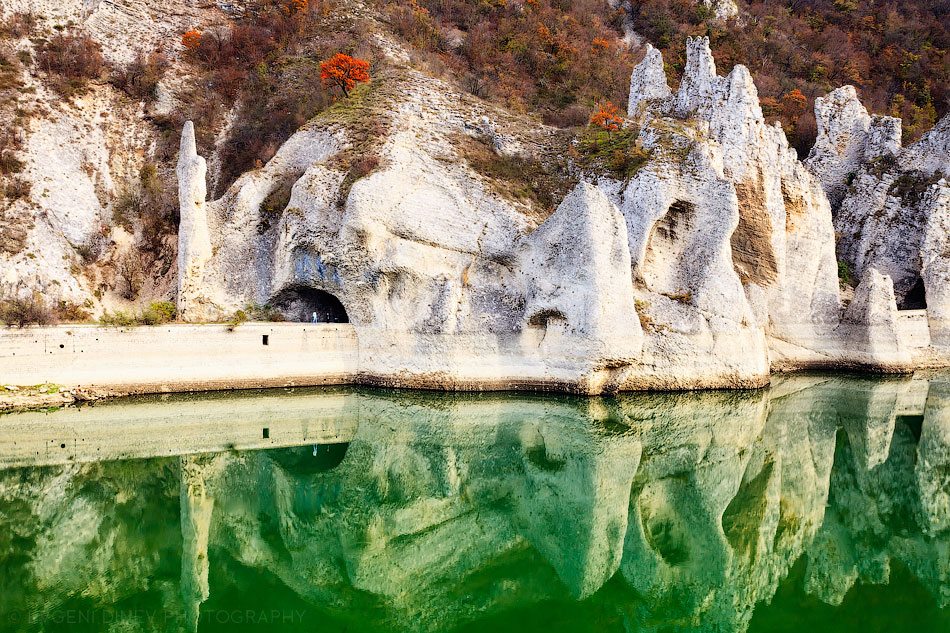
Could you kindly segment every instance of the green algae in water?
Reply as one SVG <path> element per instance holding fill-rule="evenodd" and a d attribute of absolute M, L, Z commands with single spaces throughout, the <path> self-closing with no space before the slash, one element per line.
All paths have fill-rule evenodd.
<path fill-rule="evenodd" d="M 76 410 L 3 416 L 0 463 L 17 465 L 0 470 L 0 625 L 1 631 L 556 631 L 945 632 L 950 628 L 950 378 L 938 374 L 925 378 L 877 379 L 790 375 L 762 391 L 624 395 L 608 399 L 524 394 L 442 394 L 364 389 L 295 390 L 124 400 Z M 46 441 L 28 443 L 25 428 Z"/>

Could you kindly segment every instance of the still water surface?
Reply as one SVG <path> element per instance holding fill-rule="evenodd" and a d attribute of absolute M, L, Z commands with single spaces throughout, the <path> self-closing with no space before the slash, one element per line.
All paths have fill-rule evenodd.
<path fill-rule="evenodd" d="M 454 395 L 355 389 L 300 390 L 133 399 L 53 412 L 0 415 L 0 631 L 545 631 L 949 632 L 950 628 L 950 375 L 882 380 L 820 376 L 788 376 L 762 391 L 632 395 L 593 399 L 517 394 Z"/>

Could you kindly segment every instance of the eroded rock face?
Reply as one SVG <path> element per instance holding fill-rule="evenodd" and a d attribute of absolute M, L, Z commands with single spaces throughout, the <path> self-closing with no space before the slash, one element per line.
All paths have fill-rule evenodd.
<path fill-rule="evenodd" d="M 208 21 L 210 8 L 217 7 L 224 8 L 239 7 L 243 2 L 214 2 L 199 6 L 185 0 L 150 0 L 147 4 L 129 0 L 5 0 L 0 13 L 29 13 L 52 24 L 81 24 L 103 47 L 103 54 L 109 61 L 120 64 L 131 62 L 140 52 L 180 46 L 180 33 Z"/>
<path fill-rule="evenodd" d="M 898 320 L 898 310 L 892 280 L 873 268 L 869 268 L 855 290 L 853 298 L 843 316 L 841 325 L 837 328 L 841 338 L 857 345 L 865 356 L 862 361 L 869 365 L 889 363 L 898 367 L 908 365 L 911 360 L 909 351 L 901 347 Z M 855 360 L 861 362 L 855 353 Z"/>
<path fill-rule="evenodd" d="M 704 314 L 717 317 L 719 324 L 733 323 L 733 328 L 766 324 L 769 337 L 813 349 L 823 347 L 840 317 L 833 228 L 829 204 L 818 182 L 804 169 L 780 128 L 766 125 L 748 69 L 739 65 L 726 77 L 718 76 L 707 38 L 688 40 L 686 71 L 677 93 L 667 98 L 631 99 L 637 105 L 627 113 L 641 123 L 643 145 L 654 151 L 654 160 L 632 179 L 624 194 L 631 207 L 624 213 L 636 224 L 646 224 L 647 230 L 627 228 L 631 236 L 649 235 L 652 229 L 669 236 L 662 214 L 669 208 L 678 212 L 680 225 L 675 232 L 679 246 L 656 240 L 639 265 L 647 272 L 659 258 L 650 251 L 667 252 L 669 274 L 678 278 L 693 277 L 689 283 L 678 280 Z M 648 58 L 635 70 L 632 85 L 658 85 L 658 79 L 650 79 L 662 62 Z M 648 184 L 665 162 L 667 191 L 680 191 L 681 199 L 674 207 L 669 193 L 655 196 L 656 186 Z M 663 279 L 649 272 L 644 279 L 647 288 Z M 688 261 L 676 261 L 675 252 L 682 252 Z M 640 251 L 632 244 L 635 262 Z M 684 292 L 666 288 L 660 293 Z M 655 229 L 649 225 L 661 217 Z M 691 218 L 692 226 L 681 224 Z"/>
<path fill-rule="evenodd" d="M 901 119 L 877 115 L 871 116 L 861 103 L 853 86 L 842 86 L 824 97 L 816 98 L 815 111 L 818 128 L 818 136 L 805 164 L 820 180 L 833 205 L 838 206 L 846 193 L 849 178 L 853 178 L 862 163 L 881 157 L 893 157 L 900 151 Z"/>
<path fill-rule="evenodd" d="M 310 314 L 306 297 L 338 300 L 360 338 L 360 381 L 374 384 L 458 389 L 541 386 L 585 393 L 652 388 L 747 387 L 765 385 L 776 348 L 784 366 L 839 363 L 897 370 L 909 358 L 904 349 L 883 349 L 868 332 L 879 324 L 893 334 L 894 325 L 851 320 L 842 328 L 832 211 L 821 182 L 801 164 L 779 126 L 766 125 L 749 71 L 739 65 L 726 77 L 718 76 L 707 38 L 688 41 L 686 73 L 675 95 L 669 90 L 660 53 L 651 47 L 632 75 L 629 114 L 640 130 L 635 143 L 651 159 L 624 182 L 605 177 L 578 185 L 552 215 L 498 190 L 497 184 L 469 167 L 458 137 L 480 138 L 502 160 L 540 146 L 547 129 L 534 126 L 512 133 L 510 122 L 491 120 L 484 107 L 457 97 L 447 85 L 416 72 L 406 73 L 377 116 L 388 123 L 375 148 L 379 166 L 360 179 L 343 171 L 353 149 L 347 124 L 317 118 L 292 137 L 265 167 L 243 175 L 222 198 L 205 204 L 213 254 L 199 276 L 206 312 L 224 316 L 249 303 L 287 302 L 296 313 Z M 888 145 L 890 136 L 862 123 L 860 152 Z M 946 275 L 939 239 L 931 249 L 931 275 Z M 849 144 L 835 160 L 845 166 L 859 151 Z M 901 278 L 880 265 L 901 298 Z M 828 147 L 840 137 L 829 125 L 824 128 Z M 855 109 L 846 91 L 830 99 Z M 197 205 L 181 212 L 195 218 Z"/>
<path fill-rule="evenodd" d="M 726 20 L 736 18 L 739 14 L 739 9 L 734 0 L 702 0 L 702 4 L 712 10 L 715 17 L 719 20 Z"/>
<path fill-rule="evenodd" d="M 859 279 L 872 267 L 892 278 L 898 306 L 902 309 L 927 309 L 933 345 L 940 347 L 948 346 L 947 320 L 950 309 L 947 296 L 950 241 L 950 186 L 945 176 L 950 173 L 950 117 L 946 117 L 914 144 L 902 149 L 899 140 L 899 123 L 886 117 L 869 117 L 849 85 L 816 102 L 816 116 L 819 122 L 819 138 L 807 164 L 821 179 L 830 196 L 837 202 L 834 224 L 838 236 L 838 256 Z"/>
<path fill-rule="evenodd" d="M 560 327 L 576 338 L 587 339 L 582 351 L 576 348 L 581 341 L 569 340 L 575 352 L 595 363 L 613 367 L 633 365 L 639 360 L 642 347 L 642 334 L 634 303 L 630 256 L 625 219 L 600 189 L 582 182 L 561 204 L 556 212 L 537 229 L 523 240 L 522 269 L 527 289 L 525 315 L 529 325 L 545 327 L 549 332 Z"/>
<path fill-rule="evenodd" d="M 182 135 L 177 170 L 180 211 L 178 260 L 178 307 L 183 318 L 190 320 L 201 320 L 209 316 L 204 296 L 207 292 L 202 286 L 205 266 L 212 255 L 206 208 L 206 162 L 197 152 L 193 123 L 189 121 L 185 125 Z"/>
<path fill-rule="evenodd" d="M 649 43 L 646 46 L 646 52 L 644 57 L 634 70 L 631 76 L 628 103 L 628 113 L 632 116 L 638 113 L 641 107 L 645 107 L 649 102 L 661 99 L 665 99 L 671 95 L 671 91 L 668 85 L 662 54 Z"/>

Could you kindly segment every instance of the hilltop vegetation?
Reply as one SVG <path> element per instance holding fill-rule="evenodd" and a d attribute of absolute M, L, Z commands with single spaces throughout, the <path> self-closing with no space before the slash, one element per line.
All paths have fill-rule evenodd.
<path fill-rule="evenodd" d="M 377 0 L 397 31 L 413 45 L 454 72 L 470 91 L 517 109 L 536 111 L 546 122 L 561 126 L 583 123 L 600 100 L 625 103 L 628 75 L 641 52 L 621 45 L 624 25 L 662 50 L 670 74 L 676 82 L 685 64 L 686 36 L 708 35 L 721 72 L 727 72 L 737 63 L 750 67 L 767 117 L 781 120 L 792 144 L 805 153 L 816 137 L 813 100 L 842 85 L 852 84 L 860 89 L 863 102 L 874 112 L 902 117 L 906 142 L 916 139 L 947 111 L 950 86 L 950 1 L 814 0 L 766 0 L 739 2 L 740 17 L 722 23 L 705 4 L 694 0 L 650 0 L 616 3 L 599 0 L 413 0 L 404 2 Z"/>

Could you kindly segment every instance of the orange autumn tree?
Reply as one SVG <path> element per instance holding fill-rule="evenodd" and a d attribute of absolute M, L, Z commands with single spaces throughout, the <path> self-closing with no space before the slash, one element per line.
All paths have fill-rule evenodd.
<path fill-rule="evenodd" d="M 796 88 L 783 96 L 782 99 L 785 105 L 786 110 L 791 113 L 802 113 L 806 108 L 808 100 L 800 90 Z"/>
<path fill-rule="evenodd" d="M 328 61 L 320 63 L 322 81 L 324 89 L 338 87 L 342 90 L 344 97 L 348 97 L 350 92 L 357 82 L 369 82 L 369 63 L 363 60 L 339 53 Z"/>
<path fill-rule="evenodd" d="M 618 108 L 610 102 L 606 102 L 599 105 L 598 111 L 591 116 L 590 123 L 600 127 L 610 132 L 618 130 L 624 119 L 617 114 Z"/>
<path fill-rule="evenodd" d="M 200 46 L 201 32 L 196 29 L 193 29 L 183 34 L 181 39 L 184 47 L 192 53 L 196 52 Z"/>
<path fill-rule="evenodd" d="M 300 13 L 306 12 L 309 7 L 309 0 L 291 0 L 283 9 L 286 15 L 296 15 Z"/>

